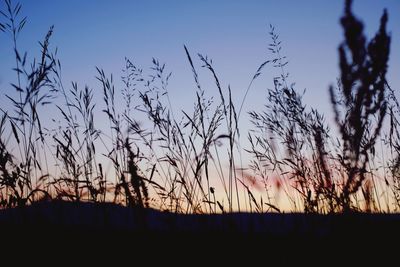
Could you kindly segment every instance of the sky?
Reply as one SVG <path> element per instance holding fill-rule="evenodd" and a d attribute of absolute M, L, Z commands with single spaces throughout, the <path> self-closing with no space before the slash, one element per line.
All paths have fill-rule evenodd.
<path fill-rule="evenodd" d="M 305 103 L 329 114 L 328 85 L 335 83 L 338 73 L 337 48 L 342 39 L 342 30 L 338 22 L 343 10 L 343 1 L 308 0 L 304 1 L 255 1 L 224 0 L 186 1 L 181 0 L 163 1 L 137 1 L 75 0 L 63 1 L 41 0 L 21 0 L 23 7 L 22 13 L 28 17 L 28 22 L 20 37 L 21 50 L 37 56 L 39 50 L 38 41 L 42 40 L 51 25 L 55 26 L 51 44 L 56 47 L 63 67 L 64 83 L 69 84 L 72 80 L 95 89 L 100 87 L 95 78 L 97 66 L 120 78 L 125 56 L 145 69 L 151 66 L 151 58 L 156 58 L 165 63 L 172 74 L 169 88 L 169 92 L 176 108 L 187 108 L 188 103 L 192 104 L 195 88 L 190 68 L 183 47 L 187 46 L 192 55 L 199 53 L 209 56 L 213 61 L 223 86 L 231 86 L 235 101 L 241 102 L 246 88 L 257 67 L 264 61 L 273 57 L 266 48 L 270 41 L 268 34 L 270 24 L 274 25 L 282 42 L 283 54 L 287 56 L 289 63 L 286 70 L 290 73 L 290 81 L 296 83 L 296 88 L 300 91 L 306 88 Z M 371 36 L 378 27 L 383 8 L 389 8 L 389 30 L 392 34 L 391 59 L 389 63 L 389 80 L 394 85 L 400 85 L 398 72 L 400 61 L 400 29 L 394 25 L 400 25 L 400 17 L 395 15 L 400 12 L 400 1 L 394 0 L 374 1 L 373 0 L 354 1 L 353 12 L 364 21 L 367 34 Z M 245 103 L 254 108 L 261 109 L 264 104 L 266 88 L 272 87 L 272 80 L 276 71 L 267 65 L 262 76 L 253 86 Z M 0 37 L 0 85 L 3 91 L 12 89 L 8 86 L 12 74 L 10 70 L 13 66 L 10 38 L 3 33 Z M 200 72 L 200 79 L 206 84 L 212 80 L 208 72 Z M 216 88 L 210 85 L 210 94 L 216 93 Z M 201 62 L 194 61 L 200 69 Z"/>
<path fill-rule="evenodd" d="M 201 69 L 201 62 L 195 57 L 198 52 L 212 59 L 224 90 L 231 86 L 234 102 L 240 105 L 247 87 L 258 66 L 266 60 L 274 58 L 267 48 L 271 41 L 268 33 L 270 24 L 274 25 L 282 43 L 282 52 L 289 62 L 285 70 L 290 73 L 289 81 L 294 83 L 298 91 L 306 90 L 304 100 L 306 105 L 317 109 L 330 118 L 332 113 L 329 100 L 328 86 L 334 84 L 339 75 L 337 47 L 344 38 L 339 20 L 343 12 L 344 1 L 312 0 L 297 1 L 293 0 L 201 0 L 186 1 L 182 0 L 115 1 L 107 0 L 22 0 L 22 13 L 29 19 L 19 38 L 20 51 L 28 51 L 29 59 L 39 55 L 40 47 L 38 42 L 42 40 L 50 27 L 54 24 L 54 33 L 51 39 L 51 46 L 58 49 L 58 56 L 62 64 L 64 84 L 68 86 L 73 81 L 82 86 L 87 85 L 92 88 L 98 101 L 101 102 L 102 90 L 96 78 L 96 67 L 103 68 L 107 74 L 113 74 L 117 81 L 121 76 L 125 56 L 144 69 L 151 67 L 152 57 L 166 64 L 167 70 L 172 72 L 168 90 L 174 111 L 191 110 L 195 99 L 195 85 L 191 69 L 184 50 L 184 44 L 189 49 L 207 94 L 217 96 L 218 92 L 208 71 Z M 365 32 L 369 38 L 376 32 L 383 9 L 387 7 L 389 15 L 388 29 L 392 36 L 388 81 L 395 89 L 400 87 L 400 15 L 400 0 L 355 0 L 353 6 L 354 14 L 364 22 Z M 0 103 L 3 108 L 10 103 L 3 96 L 15 90 L 8 84 L 16 80 L 12 70 L 14 63 L 11 37 L 1 33 L 0 38 Z M 262 110 L 266 97 L 266 88 L 273 88 L 273 77 L 277 75 L 277 70 L 267 65 L 261 77 L 253 84 L 245 103 L 244 111 Z M 243 112 L 240 120 L 242 132 L 251 127 L 248 115 Z M 1 1 L 0 8 L 6 6 Z M 100 106 L 95 109 L 100 112 Z"/>

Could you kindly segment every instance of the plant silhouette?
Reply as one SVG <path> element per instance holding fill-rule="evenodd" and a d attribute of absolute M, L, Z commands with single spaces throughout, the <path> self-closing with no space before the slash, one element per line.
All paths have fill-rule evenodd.
<path fill-rule="evenodd" d="M 251 78 L 240 106 L 236 106 L 231 88 L 225 87 L 211 59 L 203 54 L 192 55 L 185 45 L 183 49 L 193 76 L 196 95 L 192 110 L 174 111 L 168 91 L 168 86 L 171 75 L 165 64 L 153 58 L 150 69 L 142 69 L 126 57 L 122 78 L 123 88 L 119 91 L 112 76 L 99 67 L 96 77 L 103 96 L 102 111 L 108 121 L 109 129 L 97 128 L 98 113 L 93 98 L 93 90 L 87 86 L 81 87 L 74 81 L 69 87 L 63 84 L 62 67 L 56 51 L 51 49 L 50 41 L 54 28 L 50 27 L 41 44 L 39 57 L 28 63 L 28 55 L 20 51 L 19 38 L 28 19 L 21 16 L 22 5 L 5 0 L 1 13 L 0 30 L 11 37 L 11 51 L 15 58 L 14 70 L 17 82 L 10 85 L 16 92 L 5 95 L 12 105 L 12 110 L 1 109 L 0 132 L 0 207 L 7 208 L 27 205 L 37 201 L 64 200 L 74 202 L 110 202 L 141 209 L 150 207 L 180 213 L 211 213 L 241 211 L 262 212 L 267 211 L 282 212 L 273 193 L 283 191 L 292 211 L 301 211 L 313 213 L 328 213 L 362 211 L 385 211 L 380 202 L 385 200 L 387 211 L 397 211 L 400 206 L 400 156 L 399 105 L 394 92 L 386 79 L 391 38 L 386 29 L 388 14 L 384 11 L 376 34 L 369 42 L 363 33 L 363 24 L 352 13 L 352 0 L 345 1 L 344 13 L 340 21 L 345 37 L 339 48 L 340 75 L 337 85 L 328 88 L 339 136 L 333 135 L 323 113 L 304 104 L 303 96 L 290 81 L 287 58 L 283 54 L 281 41 L 273 25 L 269 29 L 271 58 L 262 63 Z M 247 112 L 254 128 L 247 132 L 241 129 L 240 118 L 245 115 L 246 98 L 254 83 L 270 65 L 279 73 L 272 79 L 273 88 L 267 90 L 264 110 Z M 50 105 L 59 113 L 50 119 L 60 124 L 53 129 L 49 129 L 42 113 Z M 390 152 L 382 166 L 376 159 L 376 148 L 381 139 L 385 139 L 380 149 Z M 200 76 L 198 61 L 210 76 L 214 89 L 206 88 Z M 250 156 L 249 168 L 241 166 L 243 155 Z M 248 144 L 244 149 L 241 143 L 241 135 L 247 136 Z M 145 125 L 136 119 L 140 116 L 147 118 Z M 387 127 L 389 134 L 383 135 Z M 103 168 L 110 165 L 112 170 Z"/>

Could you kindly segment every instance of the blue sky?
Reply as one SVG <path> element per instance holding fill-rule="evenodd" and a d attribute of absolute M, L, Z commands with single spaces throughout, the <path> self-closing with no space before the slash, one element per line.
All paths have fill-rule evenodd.
<path fill-rule="evenodd" d="M 167 68 L 173 73 L 169 89 L 170 94 L 177 109 L 193 102 L 194 86 L 190 69 L 183 48 L 185 43 L 193 55 L 198 52 L 211 57 L 224 87 L 231 86 L 237 103 L 241 101 L 246 87 L 255 70 L 261 62 L 272 57 L 266 48 L 269 42 L 268 27 L 270 23 L 275 26 L 283 44 L 283 52 L 289 59 L 288 71 L 298 90 L 308 89 L 305 96 L 306 103 L 329 113 L 327 89 L 335 80 L 338 75 L 337 58 L 337 47 L 342 38 L 342 33 L 339 23 L 343 8 L 343 1 L 253 1 L 182 1 L 132 1 L 78 0 L 60 1 L 42 0 L 32 1 L 21 1 L 24 13 L 28 18 L 28 22 L 20 38 L 20 46 L 32 56 L 39 51 L 38 41 L 42 39 L 51 25 L 55 25 L 55 31 L 52 41 L 53 46 L 59 48 L 59 57 L 63 66 L 65 84 L 75 81 L 82 85 L 86 84 L 95 89 L 99 87 L 94 77 L 96 65 L 120 78 L 125 56 L 144 68 L 150 67 L 152 56 L 167 64 Z M 377 30 L 380 15 L 386 6 L 389 11 L 389 29 L 393 35 L 389 79 L 393 85 L 400 85 L 398 74 L 400 59 L 400 29 L 394 25 L 400 25 L 400 17 L 395 15 L 400 12 L 400 1 L 394 0 L 378 1 L 364 0 L 354 2 L 353 11 L 364 21 L 367 33 L 371 35 Z M 10 69 L 13 65 L 10 38 L 2 34 L 0 38 L 0 84 L 2 91 L 11 89 L 6 85 L 10 82 Z M 261 79 L 256 82 L 246 102 L 253 108 L 262 108 L 266 88 L 272 86 L 272 81 L 275 71 L 267 66 Z M 206 85 L 212 80 L 207 72 L 201 72 L 201 78 Z M 210 85 L 210 94 L 216 93 L 215 88 Z"/>
<path fill-rule="evenodd" d="M 172 75 L 168 89 L 175 113 L 183 109 L 189 112 L 195 99 L 195 87 L 191 70 L 183 48 L 184 43 L 191 52 L 200 75 L 200 80 L 208 95 L 218 96 L 210 72 L 200 68 L 201 62 L 195 59 L 197 53 L 209 56 L 213 61 L 223 87 L 231 86 L 235 103 L 240 104 L 248 84 L 255 71 L 262 62 L 273 57 L 267 48 L 270 41 L 268 33 L 270 24 L 274 25 L 283 45 L 283 53 L 289 61 L 286 71 L 290 73 L 290 82 L 295 82 L 297 91 L 307 90 L 303 100 L 310 107 L 316 108 L 330 117 L 331 111 L 328 94 L 328 86 L 335 83 L 338 74 L 337 47 L 343 38 L 339 20 L 343 12 L 343 1 L 324 1 L 320 0 L 294 1 L 289 0 L 275 1 L 241 1 L 235 0 L 175 1 L 137 1 L 75 0 L 63 1 L 41 0 L 22 0 L 22 14 L 28 16 L 28 22 L 19 38 L 20 51 L 27 51 L 30 58 L 37 56 L 40 49 L 37 41 L 41 41 L 52 24 L 55 28 L 51 43 L 53 48 L 58 47 L 58 54 L 63 66 L 63 83 L 69 87 L 72 80 L 82 86 L 87 85 L 94 90 L 98 102 L 97 109 L 101 110 L 102 89 L 96 78 L 96 66 L 104 69 L 106 73 L 113 73 L 118 87 L 125 56 L 146 70 L 150 66 L 153 57 L 165 63 Z M 388 78 L 394 89 L 400 87 L 400 28 L 400 17 L 395 15 L 400 13 L 400 0 L 373 0 L 354 1 L 353 11 L 364 22 L 367 35 L 371 37 L 377 29 L 382 12 L 385 7 L 389 10 L 389 30 L 392 34 L 391 55 Z M 11 69 L 14 65 L 10 36 L 0 34 L 0 93 L 11 93 L 15 90 L 8 84 L 16 79 Z M 262 110 L 266 97 L 266 88 L 272 88 L 273 78 L 279 72 L 268 65 L 262 75 L 254 84 L 246 100 L 244 111 Z M 250 127 L 247 114 L 243 112 L 240 125 L 243 132 Z M 1 99 L 2 105 L 9 103 Z"/>

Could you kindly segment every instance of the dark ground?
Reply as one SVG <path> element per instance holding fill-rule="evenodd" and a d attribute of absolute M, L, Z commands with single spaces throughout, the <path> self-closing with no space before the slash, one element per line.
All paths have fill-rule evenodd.
<path fill-rule="evenodd" d="M 400 214 L 357 214 L 337 215 L 285 214 L 248 214 L 244 213 L 209 215 L 179 215 L 151 210 L 131 209 L 109 204 L 53 202 L 51 203 L 38 203 L 31 206 L 0 211 L 0 258 L 12 253 L 31 254 L 36 258 L 56 256 L 67 263 L 72 259 L 81 257 L 92 265 L 109 261 L 114 265 L 120 260 L 128 259 L 131 265 L 154 265 L 158 263 L 169 266 L 173 264 L 183 264 L 187 266 L 202 264 L 215 265 L 219 261 L 225 266 L 229 263 L 236 265 L 245 264 L 270 265 L 267 263 L 302 263 L 322 266 L 326 264 L 347 265 L 354 262 L 358 267 L 361 263 L 398 266 L 400 259 Z"/>

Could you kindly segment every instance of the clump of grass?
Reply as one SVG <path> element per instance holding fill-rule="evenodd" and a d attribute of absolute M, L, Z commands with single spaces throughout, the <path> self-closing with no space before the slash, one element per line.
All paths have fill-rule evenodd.
<path fill-rule="evenodd" d="M 387 108 L 386 94 L 386 83 L 387 63 L 389 59 L 390 43 L 390 37 L 386 31 L 386 25 L 388 18 L 386 9 L 381 18 L 379 31 L 368 44 L 363 33 L 363 25 L 351 12 L 351 1 L 346 1 L 345 8 L 345 13 L 341 20 L 345 36 L 345 40 L 339 47 L 340 68 L 341 72 L 340 87 L 341 101 L 339 101 L 332 87 L 330 89 L 331 101 L 334 109 L 335 119 L 340 131 L 342 140 L 342 151 L 339 161 L 345 172 L 340 194 L 338 201 L 344 212 L 353 209 L 351 197 L 358 192 L 367 178 L 368 171 L 368 164 L 374 155 L 376 141 L 380 134 Z"/>
<path fill-rule="evenodd" d="M 390 186 L 394 201 L 395 210 L 398 211 L 400 208 L 400 127 L 400 122 L 398 117 L 400 110 L 400 105 L 395 93 L 393 89 L 386 83 L 387 88 L 389 92 L 388 97 L 388 106 L 387 115 L 389 118 L 389 132 L 385 136 L 383 140 L 384 144 L 384 148 L 388 148 L 387 157 L 384 158 L 385 170 L 383 174 L 384 181 L 386 186 Z M 385 151 L 381 153 L 385 153 Z"/>
<path fill-rule="evenodd" d="M 306 107 L 303 103 L 301 94 L 296 91 L 293 84 L 288 84 L 289 74 L 284 70 L 287 64 L 286 57 L 281 55 L 281 43 L 273 26 L 270 26 L 270 34 L 272 41 L 269 48 L 275 58 L 271 60 L 273 66 L 281 72 L 274 79 L 274 89 L 268 89 L 268 97 L 264 112 L 251 111 L 249 114 L 252 122 L 257 130 L 249 134 L 248 138 L 251 146 L 247 151 L 254 156 L 250 166 L 253 171 L 262 178 L 267 190 L 268 175 L 277 175 L 282 180 L 285 187 L 283 188 L 290 199 L 295 209 L 299 209 L 295 200 L 292 189 L 296 190 L 303 201 L 303 207 L 306 212 L 324 212 L 332 201 L 328 188 L 332 185 L 331 178 L 328 172 L 327 162 L 321 155 L 326 153 L 326 145 L 329 135 L 329 130 L 322 115 L 316 110 L 307 111 Z"/>
<path fill-rule="evenodd" d="M 7 94 L 6 96 L 11 102 L 14 108 L 12 112 L 2 111 L 4 120 L 7 118 L 11 126 L 11 130 L 19 155 L 18 157 L 19 163 L 14 163 L 15 168 L 12 172 L 12 178 L 13 182 L 7 182 L 3 183 L 6 194 L 1 199 L 8 199 L 11 206 L 15 204 L 22 205 L 26 203 L 32 191 L 36 191 L 42 180 L 48 178 L 47 166 L 41 166 L 47 162 L 42 159 L 46 154 L 40 152 L 40 148 L 47 145 L 44 135 L 39 111 L 41 107 L 50 104 L 54 96 L 55 91 L 52 85 L 51 78 L 52 69 L 55 63 L 55 57 L 49 52 L 50 38 L 53 32 L 53 27 L 50 28 L 45 37 L 43 42 L 40 43 L 41 51 L 39 59 L 27 65 L 27 53 L 20 53 L 18 46 L 18 38 L 24 27 L 26 22 L 26 17 L 21 18 L 20 14 L 21 8 L 21 4 L 14 5 L 10 0 L 5 0 L 6 11 L 0 13 L 5 21 L 1 23 L 0 30 L 7 33 L 11 37 L 15 62 L 14 70 L 16 74 L 17 82 L 10 85 L 15 89 L 15 94 Z M 11 163 L 11 155 L 5 150 L 4 130 L 1 137 L 3 149 L 3 154 L 5 162 Z M 6 174 L 0 178 L 9 180 Z"/>
<path fill-rule="evenodd" d="M 60 112 L 65 123 L 59 127 L 59 131 L 53 135 L 56 148 L 56 158 L 62 165 L 60 176 L 55 180 L 53 184 L 59 196 L 63 196 L 75 201 L 80 201 L 85 194 L 88 201 L 104 201 L 106 192 L 106 183 L 101 163 L 97 164 L 95 143 L 101 132 L 95 128 L 93 111 L 95 107 L 93 100 L 93 93 L 86 85 L 84 89 L 79 89 L 77 83 L 73 83 L 68 95 L 63 86 L 59 76 L 58 89 L 65 101 L 64 106 L 56 105 Z M 55 72 L 60 75 L 61 66 Z"/>
<path fill-rule="evenodd" d="M 306 107 L 302 102 L 302 95 L 295 90 L 293 85 L 288 85 L 288 74 L 284 71 L 288 61 L 281 54 L 281 43 L 272 26 L 270 33 L 272 40 L 269 48 L 275 57 L 272 61 L 275 67 L 280 70 L 280 75 L 274 78 L 274 88 L 268 90 L 268 99 L 265 112 L 250 112 L 250 117 L 259 133 L 248 135 L 251 146 L 249 152 L 255 157 L 250 167 L 265 180 L 269 179 L 267 173 L 275 173 L 292 186 L 299 193 L 305 212 L 345 212 L 358 209 L 358 194 L 361 190 L 366 206 L 366 210 L 370 210 L 374 199 L 372 192 L 374 185 L 367 177 L 373 172 L 368 167 L 372 164 L 376 141 L 380 134 L 387 108 L 385 87 L 390 38 L 386 32 L 387 14 L 385 10 L 382 16 L 380 28 L 375 37 L 368 44 L 362 32 L 363 28 L 362 23 L 353 16 L 351 9 L 351 1 L 346 1 L 345 13 L 341 20 L 344 31 L 345 40 L 339 47 L 341 77 L 338 83 L 337 92 L 332 86 L 330 90 L 331 100 L 335 115 L 335 119 L 341 134 L 341 139 L 336 142 L 329 133 L 329 129 L 322 115 L 316 110 L 307 111 Z M 295 207 L 296 201 L 290 189 L 284 188 Z"/>

